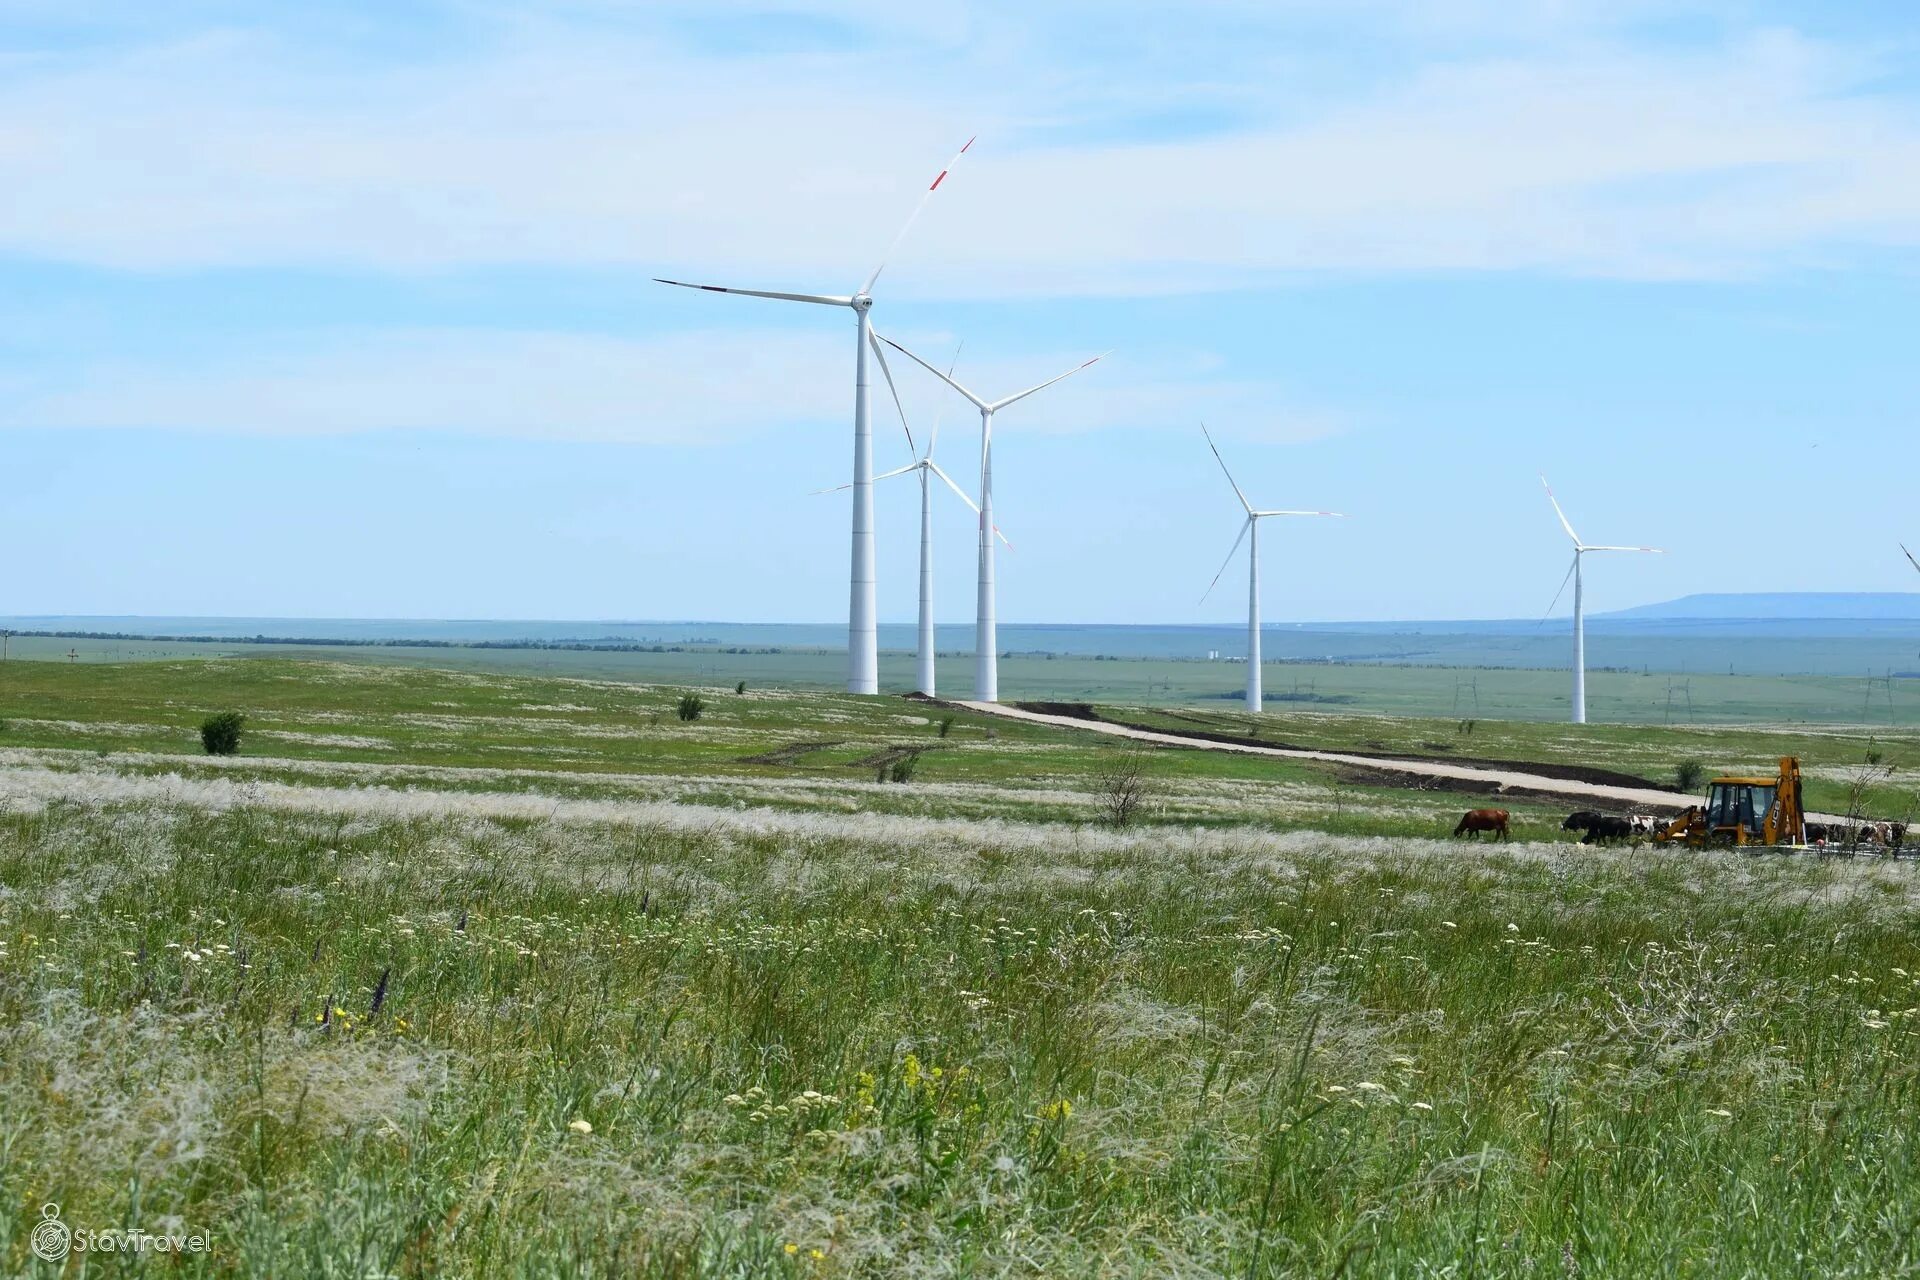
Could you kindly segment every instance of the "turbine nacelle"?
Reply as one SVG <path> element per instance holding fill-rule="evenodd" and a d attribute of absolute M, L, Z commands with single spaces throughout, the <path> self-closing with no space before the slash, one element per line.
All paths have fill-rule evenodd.
<path fill-rule="evenodd" d="M 1317 510 L 1265 510 L 1253 508 L 1231 474 L 1204 424 L 1200 424 L 1202 431 L 1211 451 L 1243 509 L 1246 517 L 1241 527 L 1240 532 L 1223 563 L 1201 598 L 1201 603 L 1205 600 L 1237 553 L 1242 541 L 1259 520 L 1274 517 L 1326 517 L 1345 518 L 1343 513 Z"/>
<path fill-rule="evenodd" d="M 1572 721 L 1578 725 L 1586 722 L 1584 617 L 1581 566 L 1582 556 L 1591 551 L 1630 552 L 1664 554 L 1662 549 L 1653 547 L 1586 544 L 1578 536 L 1554 495 L 1543 473 L 1540 478 L 1558 520 L 1573 544 L 1574 554 L 1568 570 L 1547 612 L 1550 616 L 1570 580 L 1575 585 L 1573 623 L 1574 652 L 1573 657 Z"/>

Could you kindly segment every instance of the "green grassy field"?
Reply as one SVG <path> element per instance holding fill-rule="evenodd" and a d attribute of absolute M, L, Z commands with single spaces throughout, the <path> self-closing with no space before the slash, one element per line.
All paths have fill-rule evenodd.
<path fill-rule="evenodd" d="M 1089 734 L 955 713 L 902 699 L 710 686 L 699 720 L 677 718 L 680 685 L 255 657 L 6 666 L 0 691 L 0 1272 L 53 1275 L 26 1247 L 43 1203 L 76 1229 L 209 1230 L 214 1252 L 147 1265 L 93 1255 L 84 1274 L 371 1276 L 1403 1275 L 1408 1276 L 1902 1275 L 1920 1270 L 1920 1177 L 1911 1133 L 1920 1114 L 1920 862 L 1580 849 L 1556 828 L 1567 805 L 1516 801 L 1519 841 L 1496 847 L 1435 840 L 1472 797 L 1363 784 L 1326 767 L 1169 747 L 1139 756 L 1151 793 L 1140 822 L 1113 827 L 1103 777 L 1124 750 Z M 1877 808 L 1913 807 L 1914 736 L 1836 726 L 1590 727 L 1296 711 L 1248 718 L 1212 705 L 1108 713 L 1315 746 L 1577 762 L 1663 778 L 1678 757 L 1723 766 L 1800 753 L 1818 788 L 1842 788 L 1873 751 Z M 199 720 L 231 707 L 249 715 L 240 756 L 200 755 Z M 911 755 L 909 781 L 875 778 Z"/>
<path fill-rule="evenodd" d="M 673 709 L 682 687 L 351 662 L 258 657 L 103 664 L 18 663 L 0 670 L 0 747 L 76 753 L 65 768 L 100 752 L 152 756 L 140 768 L 294 780 L 321 764 L 353 769 L 362 782 L 406 784 L 427 768 L 471 770 L 453 785 L 563 791 L 573 796 L 631 791 L 645 777 L 656 794 L 734 794 L 786 807 L 825 804 L 942 816 L 1088 817 L 1098 805 L 1091 780 L 1113 745 L 1086 735 L 957 712 L 945 738 L 938 733 L 943 711 L 909 700 L 766 688 L 706 687 L 707 711 L 697 723 L 680 723 Z M 1596 765 L 1670 786 L 1679 761 L 1698 760 L 1708 772 L 1769 767 L 1785 753 L 1803 759 L 1810 807 L 1841 812 L 1862 806 L 1877 816 L 1902 819 L 1915 802 L 1905 780 L 1920 772 L 1920 732 L 1837 725 L 1585 726 L 1479 718 L 1464 720 L 1277 709 L 1257 719 L 1217 702 L 1184 709 L 1105 704 L 1102 714 L 1160 728 L 1254 734 L 1274 743 L 1450 759 L 1477 758 Z M 1159 821 L 1283 822 L 1354 834 L 1416 834 L 1450 827 L 1463 803 L 1456 795 L 1366 785 L 1324 766 L 1195 751 L 1155 752 Z M 244 756 L 215 764 L 200 759 L 196 728 L 207 713 L 232 708 L 251 716 Z M 874 787 L 871 782 L 884 759 L 918 751 L 914 786 Z M 1515 801 L 1528 831 L 1553 832 L 1567 804 Z"/>
<path fill-rule="evenodd" d="M 12 652 L 21 659 L 60 662 L 71 652 L 77 665 L 217 657 L 282 657 L 507 674 L 728 687 L 742 679 L 759 686 L 832 691 L 844 687 L 845 653 L 801 648 L 739 653 L 693 648 L 676 653 L 392 646 L 285 646 L 217 643 L 15 637 Z M 1662 673 L 1656 666 L 1643 673 L 1597 669 L 1589 672 L 1589 710 L 1594 721 L 1634 724 L 1809 723 L 1882 725 L 1893 731 L 1920 731 L 1920 681 L 1831 675 Z M 1564 669 L 1270 662 L 1264 674 L 1270 711 L 1319 710 L 1429 717 L 1475 716 L 1498 719 L 1565 720 L 1569 713 L 1569 677 Z M 1000 661 L 1002 698 L 1075 700 L 1152 705 L 1238 705 L 1246 670 L 1235 663 L 1190 660 L 1010 654 Z M 908 653 L 884 650 L 879 657 L 882 690 L 902 694 L 914 688 L 914 658 Z M 972 686 L 972 656 L 954 653 L 938 660 L 938 687 L 960 697 Z"/>

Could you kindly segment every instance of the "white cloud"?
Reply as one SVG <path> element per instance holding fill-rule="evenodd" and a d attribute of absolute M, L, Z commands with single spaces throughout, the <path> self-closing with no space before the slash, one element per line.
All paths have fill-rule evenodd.
<path fill-rule="evenodd" d="M 271 435 L 308 435 L 390 430 L 441 431 L 555 440 L 716 444 L 796 425 L 843 424 L 851 414 L 851 343 L 825 325 L 819 334 L 774 330 L 689 331 L 631 340 L 561 333 L 430 330 L 375 332 L 362 337 L 196 366 L 124 365 L 76 369 L 64 385 L 14 385 L 0 425 L 43 428 L 149 428 Z M 1004 413 L 1006 429 L 1050 433 L 1191 426 L 1199 416 L 1234 422 L 1238 433 L 1276 441 L 1316 438 L 1342 428 L 1338 418 L 1289 407 L 1283 387 L 1238 375 L 1208 355 L 1139 363 L 1112 358 Z M 911 422 L 971 428 L 974 411 L 928 376 L 896 357 L 895 376 Z M 998 395 L 1032 385 L 1083 360 L 1085 355 L 1058 353 L 1011 361 L 969 361 L 962 379 Z M 872 409 L 876 432 L 897 434 L 895 411 L 876 368 Z M 950 348 L 946 335 L 915 335 L 927 350 Z"/>
<path fill-rule="evenodd" d="M 774 285 L 846 290 L 859 281 L 932 170 L 975 124 L 987 136 L 917 230 L 889 285 L 925 295 L 1128 294 L 1239 288 L 1306 271 L 1532 270 L 1631 277 L 1745 274 L 1875 247 L 1920 244 L 1920 124 L 1911 101 L 1857 90 L 1875 68 L 1862 55 L 1763 30 L 1711 48 L 1662 49 L 1595 37 L 1583 24 L 1591 5 L 1534 5 L 1525 49 L 1433 55 L 1344 91 L 1299 98 L 1257 82 L 1243 52 L 1232 65 L 1246 82 L 1108 79 L 1047 61 L 1032 33 L 944 7 L 922 25 L 878 24 L 867 5 L 831 6 L 827 13 L 882 42 L 874 50 L 718 54 L 671 43 L 654 27 L 523 19 L 511 45 L 478 40 L 435 58 L 362 65 L 299 51 L 279 37 L 230 31 L 115 51 L 20 60 L 0 92 L 0 251 L 154 271 L 231 264 L 332 264 L 429 271 L 483 264 L 632 265 Z M 1121 103 L 1232 102 L 1233 124 L 1166 142 L 1129 141 Z M 1487 5 L 1464 0 L 1421 22 L 1405 6 L 1385 5 L 1409 29 L 1485 32 Z M 1196 20 L 1225 22 L 1226 4 Z"/>

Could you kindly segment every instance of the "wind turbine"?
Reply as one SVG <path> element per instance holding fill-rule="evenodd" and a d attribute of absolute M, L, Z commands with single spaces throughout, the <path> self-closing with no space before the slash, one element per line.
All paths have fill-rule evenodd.
<path fill-rule="evenodd" d="M 1920 560 L 1916 560 L 1912 552 L 1907 549 L 1904 544 L 1900 544 L 1902 550 L 1916 570 L 1920 570 Z"/>
<path fill-rule="evenodd" d="M 1342 513 L 1325 511 L 1283 510 L 1257 510 L 1252 507 L 1233 478 L 1206 429 L 1202 423 L 1203 435 L 1244 510 L 1246 518 L 1235 541 L 1221 567 L 1201 598 L 1203 602 L 1230 564 L 1242 541 L 1249 539 L 1248 636 L 1246 708 L 1251 714 L 1263 711 L 1263 697 L 1259 594 L 1258 521 L 1265 518 L 1293 516 L 1340 517 Z"/>
<path fill-rule="evenodd" d="M 1614 546 L 1590 545 L 1582 543 L 1558 503 L 1543 474 L 1542 482 L 1560 523 L 1574 544 L 1574 558 L 1568 573 L 1574 584 L 1573 631 L 1574 635 L 1572 723 L 1586 724 L 1585 670 L 1582 556 L 1589 551 L 1607 551 L 1664 554 L 1663 549 L 1643 546 Z M 1564 591 L 1567 582 L 1564 576 L 1560 589 Z M 1559 597 L 1558 591 L 1554 599 L 1556 605 Z"/>
<path fill-rule="evenodd" d="M 991 433 L 995 413 L 1100 361 L 1104 353 L 1030 388 L 995 401 L 986 400 L 890 338 L 883 340 L 958 392 L 980 411 L 982 422 L 977 588 L 975 700 L 997 702 L 997 626 L 996 622 L 993 536 L 998 533 L 993 522 L 992 496 Z"/>
<path fill-rule="evenodd" d="M 874 476 L 875 482 L 918 471 L 921 494 L 921 531 L 918 615 L 917 688 L 921 694 L 932 698 L 936 693 L 935 660 L 936 654 L 933 612 L 933 553 L 930 496 L 930 477 L 939 477 L 970 510 L 978 514 L 981 509 L 933 459 L 940 417 L 936 414 L 925 451 L 911 464 Z M 883 354 L 876 344 L 875 353 L 879 358 L 910 446 L 915 448 L 910 428 Z M 1011 550 L 1011 544 L 996 527 L 994 532 Z M 843 485 L 823 492 L 834 492 L 850 487 Z"/>
<path fill-rule="evenodd" d="M 975 141 L 971 137 L 944 169 L 937 174 L 883 256 L 857 292 L 851 295 L 821 295 L 737 288 L 656 278 L 659 283 L 711 292 L 851 308 L 857 324 L 854 412 L 854 460 L 849 607 L 848 692 L 869 695 L 878 693 L 875 546 L 872 495 L 872 444 L 869 407 L 870 395 L 867 355 L 874 343 L 870 319 L 871 291 L 892 255 L 946 176 Z"/>

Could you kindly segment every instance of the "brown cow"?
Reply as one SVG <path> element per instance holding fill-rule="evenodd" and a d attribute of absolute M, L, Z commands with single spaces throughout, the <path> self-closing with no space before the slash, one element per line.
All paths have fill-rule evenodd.
<path fill-rule="evenodd" d="M 1497 838 L 1504 840 L 1508 837 L 1509 812 L 1505 810 L 1495 809 L 1478 809 L 1466 812 L 1452 833 L 1456 837 L 1464 834 L 1477 839 L 1481 832 L 1497 832 Z"/>

